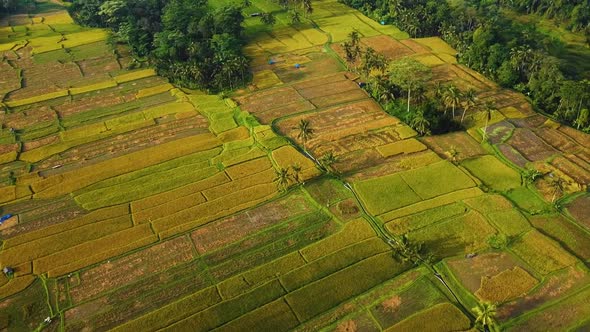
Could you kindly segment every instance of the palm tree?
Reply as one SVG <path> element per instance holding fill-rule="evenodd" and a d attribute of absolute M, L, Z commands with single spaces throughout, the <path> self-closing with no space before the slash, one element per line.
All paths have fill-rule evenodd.
<path fill-rule="evenodd" d="M 486 140 L 487 136 L 487 129 L 489 121 L 492 117 L 494 111 L 498 111 L 493 101 L 486 101 L 484 108 L 482 111 L 485 118 L 484 134 L 483 135 L 482 142 Z"/>
<path fill-rule="evenodd" d="M 280 170 L 275 170 L 275 172 L 276 178 L 272 181 L 277 183 L 277 187 L 279 191 L 284 191 L 288 187 L 289 181 L 289 174 L 288 169 L 282 168 L 278 169 Z"/>
<path fill-rule="evenodd" d="M 527 185 L 532 184 L 543 175 L 543 174 L 536 169 L 532 168 L 534 169 L 526 169 L 522 174 L 522 185 Z"/>
<path fill-rule="evenodd" d="M 445 85 L 440 82 L 442 81 L 437 81 L 435 84 L 435 90 L 434 88 L 435 98 L 440 99 L 442 99 L 444 91 L 445 91 Z"/>
<path fill-rule="evenodd" d="M 557 197 L 558 193 L 561 194 L 564 192 L 565 188 L 565 181 L 561 178 L 551 173 L 549 176 L 550 176 L 550 185 L 553 189 L 553 193 L 551 202 L 554 203 Z"/>
<path fill-rule="evenodd" d="M 428 67 L 412 58 L 406 57 L 391 64 L 389 69 L 390 81 L 394 84 L 407 91 L 407 112 L 410 113 L 411 93 L 413 90 L 417 90 L 425 84 L 432 76 L 432 70 Z"/>
<path fill-rule="evenodd" d="M 451 146 L 449 150 L 445 151 L 445 153 L 451 160 L 451 162 L 456 163 L 458 159 L 457 157 L 460 153 L 458 149 L 454 146 Z"/>
<path fill-rule="evenodd" d="M 333 153 L 334 152 L 330 151 L 326 153 L 319 159 L 320 163 L 325 170 L 330 174 L 335 173 L 333 166 L 338 160 L 336 156 L 335 157 Z"/>
<path fill-rule="evenodd" d="M 443 93 L 443 102 L 446 108 L 451 107 L 452 109 L 452 117 L 455 118 L 455 108 L 460 105 L 461 101 L 462 94 L 460 90 L 455 86 L 453 84 L 449 84 Z"/>
<path fill-rule="evenodd" d="M 263 24 L 267 25 L 272 26 L 276 23 L 276 19 L 273 13 L 263 13 L 260 15 L 260 19 Z"/>
<path fill-rule="evenodd" d="M 301 179 L 300 175 L 302 170 L 302 167 L 297 163 L 296 163 L 290 167 L 293 172 L 292 175 L 293 180 L 297 183 L 301 183 Z"/>
<path fill-rule="evenodd" d="M 470 88 L 463 96 L 463 104 L 462 102 L 463 111 L 461 119 L 461 124 L 464 120 L 464 118 L 467 111 L 470 110 L 475 107 L 477 98 L 476 95 L 476 91 L 472 88 Z"/>
<path fill-rule="evenodd" d="M 295 25 L 301 23 L 301 18 L 299 12 L 296 10 L 291 10 L 290 13 L 291 23 Z"/>
<path fill-rule="evenodd" d="M 581 109 L 577 117 L 574 122 L 574 124 L 579 131 L 580 127 L 584 127 L 588 124 L 590 115 L 590 111 L 586 108 L 582 109 Z"/>
<path fill-rule="evenodd" d="M 384 74 L 380 74 L 371 77 L 369 87 L 371 91 L 372 96 L 383 104 L 384 104 L 395 99 L 394 88 L 391 83 Z"/>
<path fill-rule="evenodd" d="M 496 306 L 488 302 L 484 302 L 475 307 L 471 310 L 476 314 L 476 325 L 485 331 L 496 330 L 497 324 L 495 320 L 496 310 Z"/>
<path fill-rule="evenodd" d="M 297 138 L 301 140 L 302 142 L 303 148 L 305 152 L 306 150 L 306 143 L 313 135 L 314 131 L 310 126 L 310 122 L 307 120 L 301 119 L 296 129 L 298 129 L 299 133 L 298 132 Z"/>
<path fill-rule="evenodd" d="M 313 10 L 313 9 L 312 5 L 311 0 L 302 0 L 302 6 L 306 17 L 312 14 Z"/>
<path fill-rule="evenodd" d="M 393 248 L 395 257 L 403 262 L 411 262 L 416 265 L 418 265 L 425 260 L 422 256 L 423 250 L 423 244 L 419 242 L 411 241 L 407 235 L 408 234 L 403 234 L 400 238 L 395 241 L 387 241 Z"/>
<path fill-rule="evenodd" d="M 410 123 L 410 126 L 420 133 L 420 135 L 430 135 L 430 127 L 431 123 L 428 120 L 424 115 L 424 112 L 425 111 L 421 110 L 416 112 L 412 119 Z"/>

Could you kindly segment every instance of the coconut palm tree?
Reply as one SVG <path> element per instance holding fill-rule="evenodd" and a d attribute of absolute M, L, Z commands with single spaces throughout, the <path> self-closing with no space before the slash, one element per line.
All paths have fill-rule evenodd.
<path fill-rule="evenodd" d="M 301 165 L 300 165 L 297 163 L 296 163 L 291 166 L 292 174 L 292 176 L 293 180 L 297 183 L 301 183 L 301 176 L 300 176 L 302 169 Z"/>
<path fill-rule="evenodd" d="M 403 262 L 411 262 L 416 265 L 419 265 L 425 259 L 422 257 L 423 249 L 423 244 L 419 242 L 411 241 L 407 235 L 408 234 L 404 234 L 394 241 L 387 241 L 393 248 L 395 257 Z"/>
<path fill-rule="evenodd" d="M 524 170 L 521 176 L 522 180 L 522 185 L 526 185 L 533 184 L 537 179 L 541 178 L 543 174 L 536 169 L 532 168 L 534 169 L 528 169 Z"/>
<path fill-rule="evenodd" d="M 486 140 L 487 136 L 487 129 L 489 122 L 491 119 L 494 111 L 497 111 L 497 109 L 494 102 L 490 101 L 486 101 L 486 102 L 482 111 L 483 115 L 485 118 L 485 122 L 484 131 L 483 135 L 482 142 Z"/>
<path fill-rule="evenodd" d="M 463 103 L 462 101 L 463 112 L 461 118 L 461 123 L 464 121 L 465 113 L 475 107 L 477 98 L 476 95 L 476 91 L 472 88 L 471 88 L 465 92 L 463 96 Z"/>
<path fill-rule="evenodd" d="M 577 117 L 574 122 L 574 124 L 579 131 L 580 127 L 584 127 L 588 124 L 590 116 L 590 111 L 586 108 L 582 109 L 581 109 Z"/>
<path fill-rule="evenodd" d="M 312 14 L 313 10 L 312 4 L 311 0 L 302 0 L 302 6 L 306 17 L 307 17 Z"/>
<path fill-rule="evenodd" d="M 477 326 L 484 331 L 495 331 L 497 327 L 497 324 L 495 320 L 496 310 L 496 306 L 488 302 L 484 302 L 475 307 L 471 310 L 476 314 L 476 326 Z"/>
<path fill-rule="evenodd" d="M 444 91 L 445 91 L 445 86 L 441 81 L 437 81 L 435 84 L 434 92 L 435 98 L 440 99 L 442 99 Z"/>
<path fill-rule="evenodd" d="M 335 173 L 333 166 L 338 160 L 336 156 L 335 157 L 333 153 L 334 152 L 330 151 L 326 153 L 319 159 L 319 161 L 321 165 L 327 172 L 331 174 Z"/>
<path fill-rule="evenodd" d="M 274 180 L 272 181 L 277 183 L 277 187 L 279 191 L 284 191 L 288 187 L 290 175 L 289 174 L 288 169 L 282 168 L 278 169 L 280 170 L 275 170 L 275 174 L 276 176 Z"/>
<path fill-rule="evenodd" d="M 314 131 L 310 126 L 310 122 L 307 120 L 301 119 L 296 129 L 298 129 L 298 133 L 297 138 L 301 140 L 304 151 L 306 151 L 306 143 L 313 135 Z"/>
<path fill-rule="evenodd" d="M 428 120 L 424 115 L 424 111 L 421 110 L 416 112 L 412 119 L 410 123 L 410 126 L 420 133 L 420 135 L 430 135 L 431 131 L 430 132 L 430 127 L 431 123 Z"/>
<path fill-rule="evenodd" d="M 443 103 L 447 109 L 448 107 L 452 108 L 452 117 L 455 118 L 455 108 L 461 104 L 461 100 L 462 94 L 460 90 L 454 85 L 453 84 L 449 84 L 446 88 L 443 93 Z"/>
<path fill-rule="evenodd" d="M 560 177 L 556 176 L 552 173 L 548 176 L 550 176 L 550 180 L 549 184 L 553 189 L 553 193 L 552 197 L 551 202 L 554 203 L 559 194 L 560 196 L 565 190 L 565 181 Z"/>
<path fill-rule="evenodd" d="M 411 92 L 418 89 L 426 83 L 432 76 L 432 70 L 423 64 L 412 58 L 406 57 L 391 64 L 389 69 L 390 81 L 394 84 L 407 91 L 407 112 L 410 113 Z"/>

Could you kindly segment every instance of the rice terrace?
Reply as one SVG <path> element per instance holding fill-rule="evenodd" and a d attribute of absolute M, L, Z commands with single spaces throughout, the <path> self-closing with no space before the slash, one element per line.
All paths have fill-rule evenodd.
<path fill-rule="evenodd" d="M 5 0 L 0 7 L 0 331 L 590 331 L 590 3 L 586 0 L 553 1 L 311 0 Z"/>

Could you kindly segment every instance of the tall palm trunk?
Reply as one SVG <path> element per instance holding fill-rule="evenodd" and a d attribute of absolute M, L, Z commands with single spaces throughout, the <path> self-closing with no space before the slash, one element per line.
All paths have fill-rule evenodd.
<path fill-rule="evenodd" d="M 409 113 L 410 109 L 410 102 L 411 90 L 409 87 L 408 92 L 407 108 L 407 112 Z"/>
<path fill-rule="evenodd" d="M 486 118 L 486 122 L 484 128 L 484 133 L 482 141 L 483 143 L 486 139 L 487 133 L 488 122 L 489 120 L 489 116 L 487 117 Z"/>

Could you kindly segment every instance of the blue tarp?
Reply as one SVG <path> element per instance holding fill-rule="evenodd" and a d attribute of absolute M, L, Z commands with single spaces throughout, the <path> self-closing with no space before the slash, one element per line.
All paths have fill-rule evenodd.
<path fill-rule="evenodd" d="M 0 218 L 0 223 L 3 222 L 8 219 L 12 217 L 12 214 L 7 214 L 1 217 Z"/>

